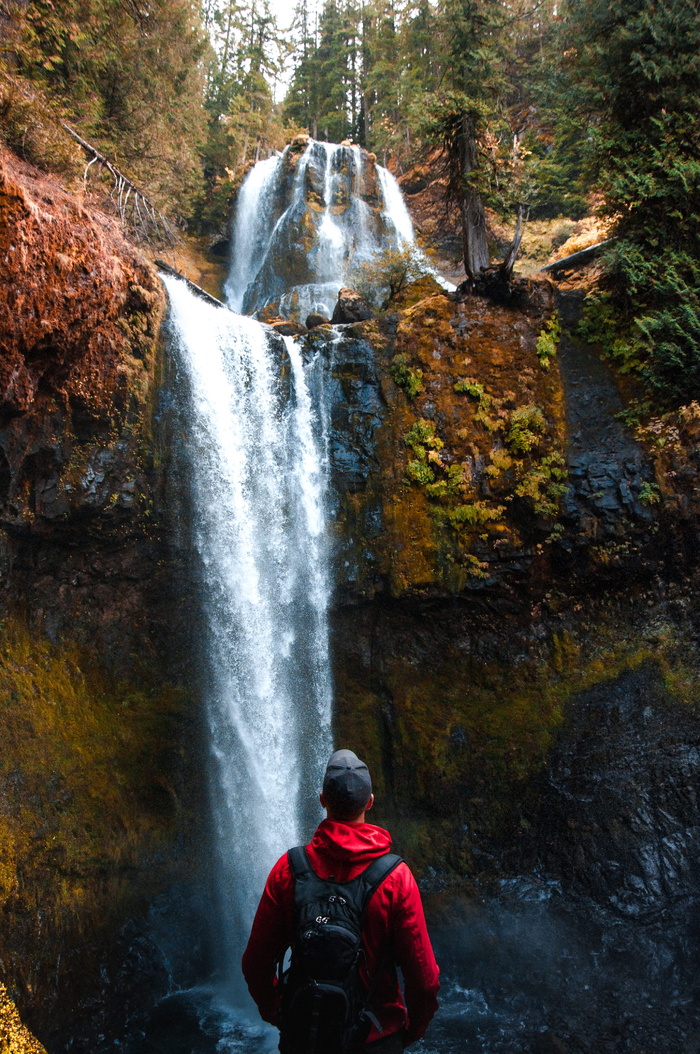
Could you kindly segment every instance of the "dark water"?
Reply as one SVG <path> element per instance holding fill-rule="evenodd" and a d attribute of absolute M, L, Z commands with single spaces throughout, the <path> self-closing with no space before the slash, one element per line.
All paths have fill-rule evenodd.
<path fill-rule="evenodd" d="M 592 901 L 563 894 L 557 884 L 528 877 L 502 881 L 499 893 L 477 902 L 461 900 L 441 905 L 440 922 L 431 928 L 442 975 L 441 1006 L 424 1040 L 410 1048 L 417 1054 L 666 1054 L 700 1054 L 700 975 L 697 952 L 700 947 L 700 908 L 691 900 L 642 923 L 600 909 Z M 125 1046 L 134 1054 L 271 1054 L 276 1048 L 276 1032 L 226 1006 L 220 992 L 202 987 L 170 996 L 156 1008 L 145 1036 Z"/>

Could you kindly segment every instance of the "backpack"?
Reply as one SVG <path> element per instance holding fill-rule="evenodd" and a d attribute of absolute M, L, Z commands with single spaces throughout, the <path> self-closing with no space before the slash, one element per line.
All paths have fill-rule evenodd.
<path fill-rule="evenodd" d="M 288 857 L 295 882 L 294 929 L 290 966 L 280 977 L 282 996 L 280 1011 L 280 1054 L 352 1054 L 361 1049 L 373 1023 L 379 1025 L 369 1006 L 380 968 L 370 982 L 369 990 L 360 982 L 359 967 L 362 955 L 362 929 L 368 904 L 374 891 L 402 860 L 399 856 L 389 853 L 377 858 L 359 875 L 347 882 L 320 879 L 311 867 L 304 846 L 289 850 Z"/>

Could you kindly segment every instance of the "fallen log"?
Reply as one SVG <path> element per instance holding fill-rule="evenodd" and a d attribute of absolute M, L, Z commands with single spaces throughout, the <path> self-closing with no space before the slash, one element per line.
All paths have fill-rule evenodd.
<path fill-rule="evenodd" d="M 541 268 L 541 271 L 550 273 L 556 278 L 559 271 L 575 270 L 586 265 L 594 259 L 607 247 L 613 243 L 614 239 L 607 239 L 602 241 L 547 265 Z"/>
<path fill-rule="evenodd" d="M 156 258 L 155 263 L 158 268 L 171 276 L 184 281 L 196 295 L 214 305 L 218 307 L 230 310 L 224 303 L 185 276 L 185 275 L 163 261 Z"/>
<path fill-rule="evenodd" d="M 157 235 L 160 227 L 169 245 L 175 245 L 178 239 L 175 225 L 155 207 L 146 195 L 97 149 L 84 139 L 64 120 L 60 120 L 60 126 L 93 158 L 86 166 L 84 176 L 85 180 L 92 165 L 97 161 L 101 169 L 106 169 L 114 183 L 114 188 L 117 194 L 117 205 L 122 224 L 127 227 L 127 206 L 132 193 L 132 228 L 148 240 L 148 229 L 151 225 Z"/>

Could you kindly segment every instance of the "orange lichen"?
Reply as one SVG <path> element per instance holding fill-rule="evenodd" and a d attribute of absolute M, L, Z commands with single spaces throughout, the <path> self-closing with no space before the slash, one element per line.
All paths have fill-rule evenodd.
<path fill-rule="evenodd" d="M 128 245 L 114 223 L 87 210 L 51 178 L 22 163 L 6 150 L 0 150 L 0 280 L 5 294 L 0 300 L 0 400 L 15 412 L 27 411 L 42 384 L 96 414 L 111 410 L 115 401 L 123 401 L 133 375 L 150 367 L 165 298 L 154 271 L 136 249 Z"/>

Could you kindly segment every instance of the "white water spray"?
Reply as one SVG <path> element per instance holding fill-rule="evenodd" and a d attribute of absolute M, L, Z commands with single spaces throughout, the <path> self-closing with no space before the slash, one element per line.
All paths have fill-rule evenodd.
<path fill-rule="evenodd" d="M 214 819 L 220 860 L 221 941 L 228 978 L 239 977 L 239 958 L 267 873 L 277 857 L 309 834 L 318 815 L 317 794 L 331 746 L 331 688 L 329 668 L 327 614 L 329 600 L 324 507 L 326 479 L 325 440 L 298 346 L 273 337 L 257 322 L 198 300 L 183 282 L 165 276 L 171 307 L 171 328 L 188 401 L 186 442 L 191 468 L 193 529 L 201 566 L 201 587 L 205 612 L 207 708 L 214 761 L 213 786 Z"/>

